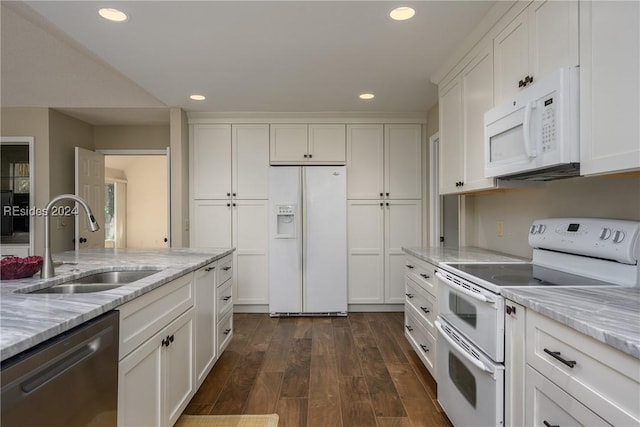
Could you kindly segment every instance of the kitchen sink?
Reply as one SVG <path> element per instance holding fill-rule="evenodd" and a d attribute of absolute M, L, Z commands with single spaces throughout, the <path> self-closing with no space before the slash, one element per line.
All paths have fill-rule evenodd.
<path fill-rule="evenodd" d="M 70 294 L 99 292 L 114 289 L 124 285 L 141 279 L 156 273 L 161 270 L 127 270 L 125 271 L 113 271 L 97 273 L 44 288 L 29 292 L 33 294 L 40 293 L 68 293 Z"/>

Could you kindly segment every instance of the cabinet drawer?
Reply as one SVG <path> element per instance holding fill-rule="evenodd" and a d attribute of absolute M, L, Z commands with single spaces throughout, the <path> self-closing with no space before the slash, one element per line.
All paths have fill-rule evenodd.
<path fill-rule="evenodd" d="M 229 313 L 218 323 L 217 334 L 217 340 L 218 356 L 222 353 L 229 343 L 233 335 L 233 312 L 229 310 Z"/>
<path fill-rule="evenodd" d="M 228 255 L 228 256 L 217 261 L 217 285 L 219 286 L 226 282 L 226 281 L 232 277 L 233 273 L 233 255 Z"/>
<path fill-rule="evenodd" d="M 192 307 L 194 302 L 193 293 L 193 273 L 189 273 L 119 307 L 120 315 L 120 340 L 119 359 L 121 359 L 145 341 L 163 328 L 179 315 Z"/>
<path fill-rule="evenodd" d="M 217 288 L 216 297 L 216 304 L 217 320 L 220 321 L 227 313 L 233 305 L 232 292 L 232 281 L 228 280 L 221 286 Z"/>
<path fill-rule="evenodd" d="M 435 378 L 436 341 L 434 337 L 417 319 L 417 313 L 410 307 L 405 310 L 405 336 L 433 377 Z"/>
<path fill-rule="evenodd" d="M 437 295 L 437 280 L 435 274 L 436 266 L 413 257 L 408 256 L 406 260 L 405 269 L 406 275 L 411 278 L 425 290 L 433 295 Z"/>
<path fill-rule="evenodd" d="M 406 292 L 406 303 L 405 307 L 410 306 L 414 308 L 418 317 L 418 320 L 422 320 L 422 322 L 433 336 L 437 335 L 434 323 L 437 315 L 436 308 L 437 307 L 435 297 L 416 284 L 412 278 L 405 278 Z"/>
<path fill-rule="evenodd" d="M 601 426 L 610 425 L 596 414 L 540 374 L 528 365 L 526 373 L 526 399 L 527 405 L 525 409 L 525 424 L 529 426 L 541 426 L 545 425 L 558 426 L 575 425 L 590 426 Z"/>
<path fill-rule="evenodd" d="M 531 310 L 527 310 L 526 325 L 526 362 L 547 378 L 610 423 L 616 425 L 640 425 L 640 372 L 637 359 L 579 332 Z"/>

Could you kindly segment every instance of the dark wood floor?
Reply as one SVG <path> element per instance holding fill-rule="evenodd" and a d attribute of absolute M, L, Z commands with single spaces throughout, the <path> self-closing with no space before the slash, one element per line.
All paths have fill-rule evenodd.
<path fill-rule="evenodd" d="M 279 427 L 329 427 L 452 426 L 436 401 L 436 389 L 434 381 L 404 337 L 403 330 L 403 313 L 350 313 L 348 317 L 317 317 L 271 318 L 266 314 L 234 314 L 234 338 L 186 409 L 185 414 L 255 414 L 278 413 L 280 417 Z"/>

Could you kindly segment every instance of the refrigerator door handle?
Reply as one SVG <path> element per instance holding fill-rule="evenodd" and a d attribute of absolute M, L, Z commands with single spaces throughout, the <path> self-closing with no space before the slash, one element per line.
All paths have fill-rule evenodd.
<path fill-rule="evenodd" d="M 300 168 L 301 174 L 301 183 L 300 187 L 302 192 L 302 197 L 299 199 L 302 206 L 302 215 L 300 239 L 302 244 L 301 263 L 302 279 L 301 306 L 303 311 L 306 311 L 306 284 L 307 280 L 306 276 L 307 272 L 306 266 L 307 256 L 307 213 L 306 199 L 307 190 L 306 167 Z"/>

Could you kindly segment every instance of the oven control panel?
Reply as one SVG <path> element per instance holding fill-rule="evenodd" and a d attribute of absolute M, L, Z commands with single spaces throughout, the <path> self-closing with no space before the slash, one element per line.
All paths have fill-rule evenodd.
<path fill-rule="evenodd" d="M 637 264 L 640 257 L 640 222 L 614 219 L 586 218 L 549 218 L 534 221 L 529 230 L 529 244 L 532 248 L 552 250 L 569 253 L 614 260 L 628 264 Z"/>

